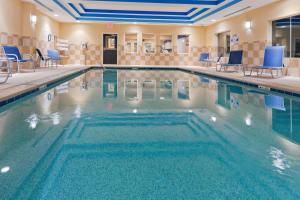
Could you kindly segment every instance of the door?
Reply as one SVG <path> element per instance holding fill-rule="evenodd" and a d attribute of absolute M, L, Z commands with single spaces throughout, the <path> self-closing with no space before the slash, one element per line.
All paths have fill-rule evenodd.
<path fill-rule="evenodd" d="M 117 65 L 118 55 L 117 45 L 118 43 L 118 38 L 117 34 L 103 34 L 103 64 L 105 65 L 109 65 L 109 64 L 113 65 Z"/>
<path fill-rule="evenodd" d="M 224 33 L 220 33 L 216 36 L 218 36 L 218 55 L 226 56 L 229 55 L 230 51 L 230 32 L 222 32 Z"/>

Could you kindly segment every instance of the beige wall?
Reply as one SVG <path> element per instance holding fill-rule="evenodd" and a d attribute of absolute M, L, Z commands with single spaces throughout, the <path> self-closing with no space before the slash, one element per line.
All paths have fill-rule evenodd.
<path fill-rule="evenodd" d="M 59 35 L 61 38 L 69 40 L 69 42 L 75 44 L 79 44 L 82 42 L 87 42 L 98 45 L 102 43 L 102 33 L 118 33 L 120 37 L 119 38 L 119 44 L 122 45 L 124 44 L 124 33 L 139 33 L 139 45 L 141 45 L 141 33 L 152 33 L 156 35 L 156 45 L 158 45 L 159 39 L 159 34 L 173 34 L 173 45 L 176 46 L 176 34 L 190 34 L 191 36 L 190 41 L 192 46 L 201 47 L 205 46 L 205 33 L 203 28 L 199 27 L 187 27 L 177 26 L 145 25 L 136 25 L 114 24 L 112 28 L 108 28 L 106 24 L 87 23 L 83 24 L 69 23 L 61 23 L 60 26 L 60 33 Z"/>
<path fill-rule="evenodd" d="M 0 32 L 6 32 L 12 34 L 16 34 L 21 35 L 22 31 L 21 22 L 22 9 L 20 0 L 0 0 Z"/>
<path fill-rule="evenodd" d="M 4 32 L 10 34 L 15 34 L 21 36 L 26 36 L 33 37 L 38 39 L 47 39 L 47 35 L 50 33 L 54 35 L 59 35 L 59 23 L 47 16 L 38 11 L 34 5 L 29 3 L 23 2 L 20 0 L 0 0 L 0 32 Z M 36 15 L 38 20 L 36 25 L 34 27 L 30 22 L 30 15 Z"/>
<path fill-rule="evenodd" d="M 23 2 L 22 5 L 22 35 L 24 36 L 28 36 L 36 38 L 38 40 L 47 40 L 47 38 L 48 34 L 57 35 L 58 37 L 59 31 L 59 23 L 48 16 L 40 12 L 36 9 L 35 5 Z M 30 22 L 30 16 L 32 15 L 36 15 L 37 17 L 37 24 L 33 26 Z"/>
<path fill-rule="evenodd" d="M 279 1 L 269 5 L 260 8 L 246 13 L 215 24 L 207 27 L 206 30 L 206 46 L 217 46 L 217 39 L 216 34 L 227 31 L 231 31 L 231 34 L 235 34 L 239 35 L 241 43 L 245 42 L 262 41 L 271 41 L 271 21 L 277 19 L 283 18 L 289 16 L 300 14 L 300 9 L 299 0 L 279 0 Z M 252 31 L 247 31 L 244 27 L 244 22 L 250 20 L 252 23 Z"/>

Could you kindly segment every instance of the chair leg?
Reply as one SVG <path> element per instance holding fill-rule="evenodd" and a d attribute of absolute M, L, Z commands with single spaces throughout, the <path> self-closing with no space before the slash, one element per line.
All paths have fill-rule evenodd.
<path fill-rule="evenodd" d="M 274 78 L 273 71 L 274 70 L 271 70 L 271 74 L 272 78 Z"/>
<path fill-rule="evenodd" d="M 10 69 L 6 69 L 8 70 L 7 76 L 5 77 L 4 81 L 0 82 L 0 84 L 6 83 L 9 77 L 10 77 L 9 70 Z"/>
<path fill-rule="evenodd" d="M 17 72 L 20 73 L 20 64 L 21 63 L 17 62 Z"/>
<path fill-rule="evenodd" d="M 35 65 L 33 61 L 31 63 L 34 73 L 35 71 Z"/>

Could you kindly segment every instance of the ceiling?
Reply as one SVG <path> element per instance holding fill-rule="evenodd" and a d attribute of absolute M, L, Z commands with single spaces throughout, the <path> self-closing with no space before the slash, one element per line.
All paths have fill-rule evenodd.
<path fill-rule="evenodd" d="M 26 0 L 37 5 L 38 9 L 52 17 L 56 17 L 58 21 L 67 22 L 73 22 L 77 21 L 86 22 L 97 22 L 130 23 L 153 24 L 166 24 L 201 25 L 207 25 L 226 18 L 243 13 L 248 11 L 276 1 L 278 0 Z"/>

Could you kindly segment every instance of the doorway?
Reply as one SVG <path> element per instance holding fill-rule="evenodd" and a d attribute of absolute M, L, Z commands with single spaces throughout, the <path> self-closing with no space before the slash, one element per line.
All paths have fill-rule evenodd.
<path fill-rule="evenodd" d="M 103 65 L 117 65 L 118 63 L 118 35 L 116 34 L 103 34 Z"/>
<path fill-rule="evenodd" d="M 218 36 L 218 55 L 227 56 L 229 55 L 230 51 L 230 31 L 226 32 L 220 33 L 216 36 Z"/>

